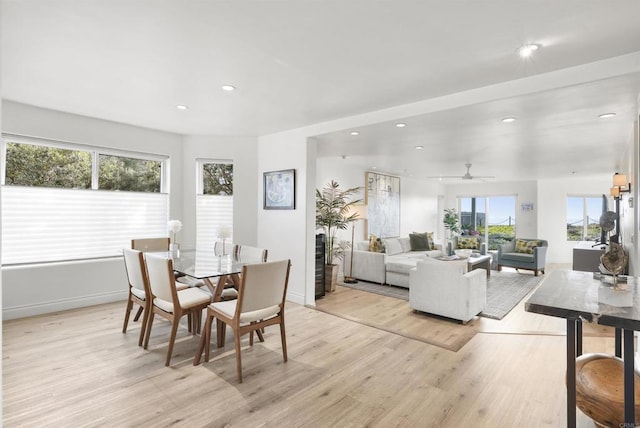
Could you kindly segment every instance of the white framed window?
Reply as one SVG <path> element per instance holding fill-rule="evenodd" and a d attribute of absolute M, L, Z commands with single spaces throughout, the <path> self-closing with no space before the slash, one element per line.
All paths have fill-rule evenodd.
<path fill-rule="evenodd" d="M 226 242 L 233 243 L 233 162 L 229 160 L 196 159 L 196 247 L 213 249 L 216 241 L 224 238 Z"/>
<path fill-rule="evenodd" d="M 566 223 L 567 237 L 567 241 L 597 241 L 601 239 L 601 228 L 599 223 L 599 219 L 602 213 L 606 211 L 607 203 L 606 196 L 602 195 L 598 196 L 594 195 L 567 195 L 567 218 Z"/>
<path fill-rule="evenodd" d="M 2 140 L 2 265 L 8 265 L 75 260 L 117 256 L 123 247 L 129 247 L 131 238 L 166 236 L 169 207 L 168 195 L 164 191 L 166 178 L 164 173 L 169 158 L 113 150 L 77 144 L 16 136 L 5 134 Z"/>

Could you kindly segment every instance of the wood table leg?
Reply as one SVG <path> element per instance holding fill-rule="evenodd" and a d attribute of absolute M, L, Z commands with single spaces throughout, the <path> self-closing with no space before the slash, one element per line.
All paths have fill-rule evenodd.
<path fill-rule="evenodd" d="M 624 417 L 626 427 L 635 427 L 635 413 L 634 380 L 634 334 L 633 330 L 624 329 L 623 332 L 623 345 L 624 349 L 623 353 L 624 361 Z"/>
<path fill-rule="evenodd" d="M 576 320 L 572 319 L 567 319 L 567 348 L 566 363 L 567 371 L 566 376 L 567 398 L 567 427 L 572 428 L 576 428 Z"/>

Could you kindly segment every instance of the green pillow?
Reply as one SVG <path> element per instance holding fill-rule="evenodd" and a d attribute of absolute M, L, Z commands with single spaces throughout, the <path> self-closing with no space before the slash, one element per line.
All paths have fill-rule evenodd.
<path fill-rule="evenodd" d="M 541 245 L 541 242 L 538 240 L 531 240 L 527 241 L 527 240 L 516 239 L 515 248 L 515 252 L 520 253 L 529 254 L 533 254 L 534 250 L 533 249 Z"/>
<path fill-rule="evenodd" d="M 477 237 L 466 237 L 460 236 L 457 240 L 457 249 L 479 249 L 479 241 Z"/>
<path fill-rule="evenodd" d="M 430 250 L 428 234 L 426 233 L 414 233 L 409 233 L 411 251 L 428 251 Z"/>

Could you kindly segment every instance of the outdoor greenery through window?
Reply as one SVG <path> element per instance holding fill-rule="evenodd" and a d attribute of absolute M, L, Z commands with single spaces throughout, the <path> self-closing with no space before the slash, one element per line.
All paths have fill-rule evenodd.
<path fill-rule="evenodd" d="M 600 239 L 601 229 L 599 223 L 599 219 L 602 213 L 603 207 L 603 200 L 602 196 L 567 196 L 567 241 L 597 241 Z"/>
<path fill-rule="evenodd" d="M 516 200 L 515 196 L 491 196 L 489 197 L 467 197 L 459 198 L 460 208 L 460 218 L 463 234 L 478 235 L 482 236 L 487 243 L 487 250 L 497 250 L 499 245 L 509 242 L 515 238 L 516 219 L 515 218 L 515 206 Z"/>
<path fill-rule="evenodd" d="M 214 195 L 222 195 L 233 196 L 233 163 L 203 163 L 202 166 L 203 176 L 203 194 Z"/>
<path fill-rule="evenodd" d="M 163 193 L 165 157 L 96 148 L 90 146 L 8 135 L 3 135 L 2 146 L 4 153 L 2 168 L 2 265 L 86 259 L 119 256 L 123 247 L 129 247 L 132 238 L 167 236 L 168 195 Z"/>

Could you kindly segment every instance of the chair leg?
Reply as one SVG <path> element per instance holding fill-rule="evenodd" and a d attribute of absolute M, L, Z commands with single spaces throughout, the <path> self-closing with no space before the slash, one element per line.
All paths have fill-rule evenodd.
<path fill-rule="evenodd" d="M 129 299 L 127 303 L 126 310 L 123 327 L 122 332 L 125 333 L 126 333 L 127 328 L 130 315 L 130 311 L 132 310 L 133 302 L 129 297 Z"/>
<path fill-rule="evenodd" d="M 188 323 L 188 331 L 190 332 L 194 331 L 192 330 L 193 328 L 192 322 L 193 318 L 193 312 L 189 311 L 187 315 Z"/>
<path fill-rule="evenodd" d="M 210 316 L 207 311 L 205 325 L 205 329 L 202 333 L 200 338 L 198 347 L 194 356 L 193 366 L 200 364 L 201 358 L 203 351 L 205 352 L 205 361 L 208 362 L 209 354 L 210 342 L 210 338 L 211 328 L 213 316 Z"/>
<path fill-rule="evenodd" d="M 284 318 L 282 318 L 280 324 L 281 340 L 282 344 L 283 358 L 284 362 L 287 362 L 288 357 L 287 356 L 286 337 L 285 333 L 285 329 Z"/>
<path fill-rule="evenodd" d="M 222 320 L 217 319 L 216 321 L 217 331 L 217 348 L 224 347 L 224 346 L 226 339 L 226 324 L 221 321 Z"/>
<path fill-rule="evenodd" d="M 134 322 L 137 322 L 139 320 L 140 316 L 142 313 L 144 308 L 141 306 L 140 306 L 134 318 Z"/>
<path fill-rule="evenodd" d="M 147 349 L 148 347 L 149 340 L 152 327 L 155 313 L 154 314 L 153 309 L 151 309 L 149 315 L 148 321 L 147 322 L 147 326 L 145 334 L 145 339 L 143 349 Z"/>
<path fill-rule="evenodd" d="M 143 316 L 143 317 L 139 339 L 138 346 L 142 346 L 145 333 L 147 328 L 149 315 L 150 310 L 148 309 L 144 311 Z"/>
<path fill-rule="evenodd" d="M 238 375 L 239 383 L 242 383 L 242 370 L 240 349 L 240 339 L 239 332 L 235 330 L 234 331 L 234 338 L 236 355 L 237 371 Z"/>
<path fill-rule="evenodd" d="M 177 330 L 179 324 L 180 318 L 177 314 L 174 314 L 174 320 L 173 318 L 171 333 L 169 342 L 168 347 L 167 356 L 165 364 L 165 366 L 169 366 L 175 341 Z"/>

